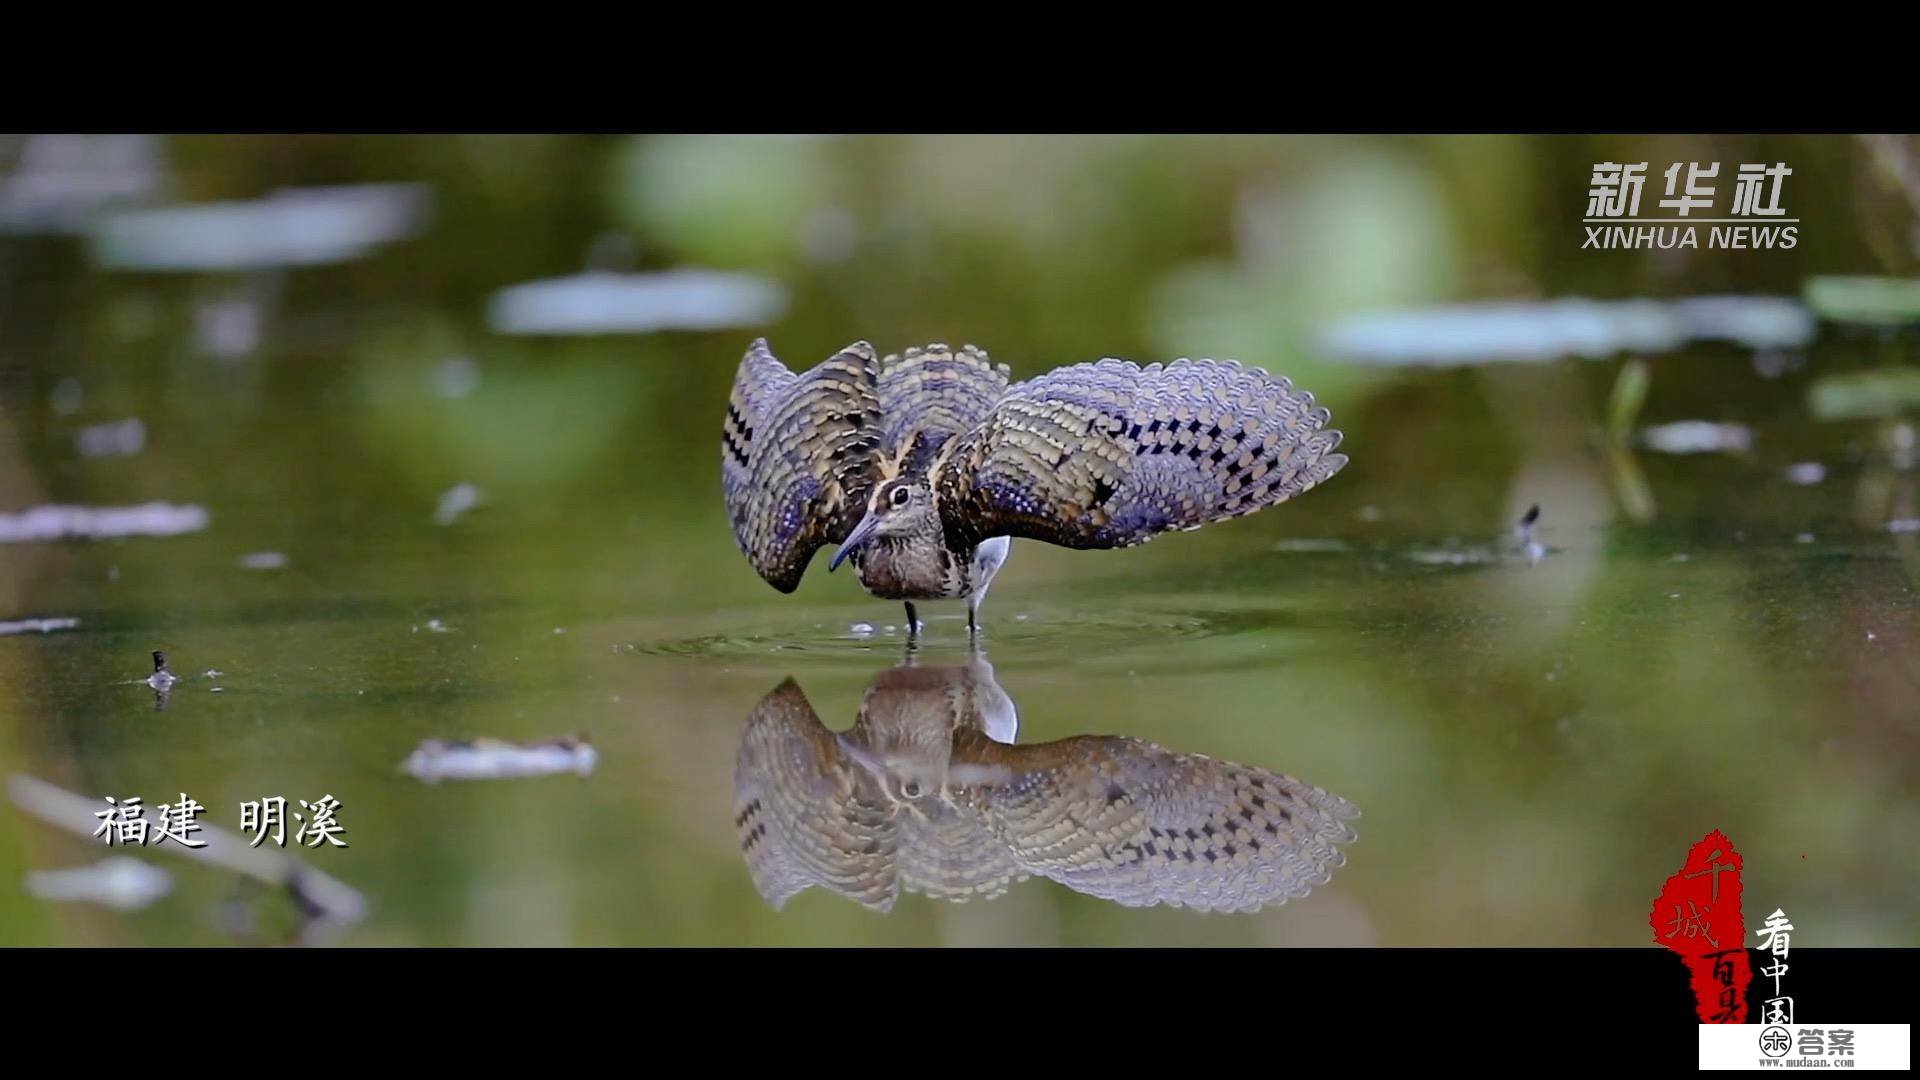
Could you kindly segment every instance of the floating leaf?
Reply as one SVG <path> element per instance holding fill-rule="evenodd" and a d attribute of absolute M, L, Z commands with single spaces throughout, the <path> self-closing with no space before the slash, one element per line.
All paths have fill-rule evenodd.
<path fill-rule="evenodd" d="M 1836 322 L 1881 325 L 1893 325 L 1920 320 L 1920 278 L 1904 278 L 1861 276 L 1823 276 L 1808 279 L 1804 292 L 1807 303 L 1821 318 Z"/>
<path fill-rule="evenodd" d="M 1896 368 L 1858 372 L 1827 377 L 1814 382 L 1809 391 L 1810 410 L 1820 420 L 1842 420 L 1898 416 L 1920 406 L 1920 369 Z"/>
<path fill-rule="evenodd" d="M 1464 304 L 1419 309 L 1385 310 L 1339 319 L 1327 327 L 1319 340 L 1329 355 L 1345 362 L 1397 366 L 1452 366 L 1501 362 L 1549 362 L 1563 357 L 1604 358 L 1625 352 L 1670 353 L 1696 341 L 1726 341 L 1756 349 L 1800 348 L 1813 340 L 1816 323 L 1802 303 L 1786 297 L 1709 296 L 1670 301 L 1644 299 L 1601 301 L 1573 298 L 1542 302 Z"/>

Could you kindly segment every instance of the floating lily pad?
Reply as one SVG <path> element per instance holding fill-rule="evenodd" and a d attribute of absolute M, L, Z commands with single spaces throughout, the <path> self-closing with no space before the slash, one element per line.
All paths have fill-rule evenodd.
<path fill-rule="evenodd" d="M 1896 368 L 1851 373 L 1823 378 L 1813 384 L 1809 392 L 1810 409 L 1820 420 L 1841 420 L 1897 416 L 1920 407 L 1920 369 Z"/>
<path fill-rule="evenodd" d="M 1744 453 L 1751 449 L 1753 438 L 1752 430 L 1743 424 L 1688 420 L 1659 425 L 1644 429 L 1640 434 L 1640 443 L 1654 452 L 1673 454 L 1720 453 Z"/>
<path fill-rule="evenodd" d="M 152 271 L 226 271 L 345 263 L 365 256 L 379 245 L 406 238 L 423 229 L 430 207 L 430 189 L 420 184 L 371 184 L 280 190 L 258 200 L 184 204 L 109 213 L 91 225 L 93 255 L 100 264 L 112 269 Z"/>
<path fill-rule="evenodd" d="M 516 285 L 494 294 L 489 314 L 494 329 L 502 333 L 563 335 L 568 334 L 637 333 L 671 329 L 706 330 L 762 325 L 780 316 L 787 307 L 786 291 L 777 283 L 755 275 L 684 269 L 664 272 L 625 274 L 595 272 Z"/>
<path fill-rule="evenodd" d="M 1672 353 L 1694 341 L 1726 341 L 1756 349 L 1799 348 L 1811 342 L 1816 322 L 1800 301 L 1777 297 L 1719 296 L 1667 301 L 1649 300 L 1598 301 L 1576 298 L 1545 302 L 1470 304 L 1410 310 L 1384 311 L 1342 319 L 1325 329 L 1320 342 L 1329 355 L 1346 362 L 1400 366 L 1450 366 L 1500 362 L 1546 362 L 1569 356 L 1596 359 L 1627 353 Z"/>
<path fill-rule="evenodd" d="M 1860 276 L 1823 276 L 1809 279 L 1803 291 L 1807 304 L 1820 317 L 1834 322 L 1879 325 L 1892 325 L 1920 321 L 1920 278 L 1907 278 Z"/>

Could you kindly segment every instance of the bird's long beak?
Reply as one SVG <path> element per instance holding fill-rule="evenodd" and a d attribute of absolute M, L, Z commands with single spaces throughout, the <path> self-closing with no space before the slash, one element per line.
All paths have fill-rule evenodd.
<path fill-rule="evenodd" d="M 868 540 L 877 528 L 878 522 L 877 516 L 869 512 L 841 544 L 829 566 L 829 572 L 836 570 L 849 555 Z"/>

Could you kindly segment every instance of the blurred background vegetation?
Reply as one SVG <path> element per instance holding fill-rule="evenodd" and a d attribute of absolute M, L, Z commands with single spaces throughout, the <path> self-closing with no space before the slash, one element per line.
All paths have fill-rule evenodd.
<path fill-rule="evenodd" d="M 1129 137 L 39 137 L 0 138 L 0 516 L 46 506 L 204 506 L 211 523 L 184 535 L 0 542 L 0 621 L 75 620 L 0 638 L 0 765 L 86 795 L 194 796 L 229 830 L 242 799 L 339 797 L 352 848 L 304 854 L 367 896 L 368 914 L 344 939 L 358 944 L 875 943 L 1646 944 L 1649 902 L 1695 840 L 1721 827 L 1746 854 L 1748 918 L 1785 906 L 1811 944 L 1916 944 L 1916 738 L 1920 733 L 1913 371 L 1920 249 L 1920 140 L 1903 137 Z M 1309 900 L 1249 917 L 1125 910 L 1037 881 L 984 906 L 910 901 L 884 918 L 818 892 L 773 913 L 752 890 L 730 829 L 733 759 L 747 711 L 791 674 L 834 728 L 849 724 L 867 680 L 900 659 L 896 609 L 817 569 L 792 598 L 773 594 L 735 551 L 718 495 L 718 430 L 735 364 L 759 334 L 796 370 L 859 338 L 887 352 L 930 341 L 978 343 L 1022 377 L 1082 359 L 1227 356 L 1289 375 L 1331 408 L 1353 462 L 1334 482 L 1281 509 L 1124 553 L 1072 553 L 1021 542 L 986 609 L 989 654 L 1021 712 L 1023 741 L 1112 732 L 1301 775 L 1362 808 L 1351 864 Z M 1499 301 L 1528 321 L 1556 300 L 1673 301 L 1705 296 L 1778 297 L 1818 329 L 1803 341 L 1707 340 L 1422 365 L 1342 355 L 1327 335 L 1357 318 Z M 291 905 L 159 852 L 178 888 L 139 912 L 37 900 L 21 884 L 32 871 L 93 863 L 105 849 L 0 807 L 0 944 L 281 941 Z M 1648 162 L 1647 214 L 1670 162 L 1719 162 L 1723 208 L 1738 162 L 1789 163 L 1781 202 L 1801 221 L 1793 250 L 1581 250 L 1589 180 L 1598 161 Z M 426 786 L 396 768 L 423 738 L 536 739 L 583 730 L 601 753 L 593 776 Z M 1710 453 L 1660 454 L 1639 432 L 1698 419 L 1747 433 Z M 186 679 L 162 713 L 140 684 L 158 647 Z M 1511 551 L 1512 524 L 1538 503 L 1544 558 Z M 958 662 L 963 634 L 936 620 L 926 662 Z"/>

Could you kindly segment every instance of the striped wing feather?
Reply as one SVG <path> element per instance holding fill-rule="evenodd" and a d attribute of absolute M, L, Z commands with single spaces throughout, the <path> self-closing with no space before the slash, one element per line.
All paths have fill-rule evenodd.
<path fill-rule="evenodd" d="M 1184 360 L 1142 367 L 1130 361 L 1108 359 L 1065 367 L 1008 388 L 985 421 L 957 440 L 936 473 L 942 516 L 951 540 L 964 545 L 1003 535 L 1031 538 L 1073 548 L 1118 548 L 1140 544 L 1160 534 L 1250 513 L 1308 491 L 1344 467 L 1339 432 L 1325 427 L 1330 414 L 1287 380 L 1231 361 Z"/>
<path fill-rule="evenodd" d="M 736 761 L 734 822 L 743 856 L 758 890 L 776 910 L 805 888 L 818 885 L 880 912 L 891 909 L 900 893 L 895 861 L 897 842 L 892 803 L 864 771 L 839 753 L 838 740 L 821 722 L 800 688 L 790 679 L 764 698 L 751 714 Z"/>
<path fill-rule="evenodd" d="M 1346 861 L 1340 846 L 1356 838 L 1347 821 L 1359 814 L 1349 801 L 1286 775 L 1199 755 L 1175 752 L 1146 741 L 1118 736 L 1082 736 L 1024 748 L 979 741 L 969 746 L 968 760 L 1007 765 L 1012 779 L 974 793 L 988 825 L 1010 851 L 1020 870 L 1126 906 L 1176 905 L 1211 911 L 1248 911 L 1305 897 Z"/>
<path fill-rule="evenodd" d="M 878 390 L 883 422 L 880 456 L 885 461 L 900 461 L 902 473 L 914 474 L 924 470 L 949 440 L 970 431 L 989 416 L 1009 384 L 1008 366 L 993 364 L 985 351 L 969 344 L 956 351 L 941 343 L 908 349 L 883 361 Z"/>
<path fill-rule="evenodd" d="M 787 370 L 760 338 L 751 345 L 738 370 L 723 431 L 723 488 L 737 546 L 766 581 L 782 592 L 792 592 L 798 585 L 814 552 L 823 545 L 842 541 L 861 517 L 879 474 L 880 415 L 877 360 L 871 345 L 858 341 L 802 375 Z"/>

